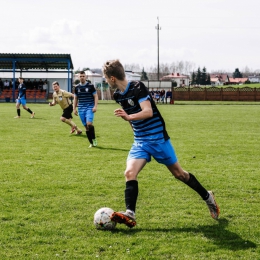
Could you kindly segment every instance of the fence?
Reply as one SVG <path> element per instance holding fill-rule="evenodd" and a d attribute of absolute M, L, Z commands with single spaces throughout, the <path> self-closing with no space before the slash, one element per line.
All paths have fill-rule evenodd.
<path fill-rule="evenodd" d="M 191 87 L 193 88 L 185 87 L 172 88 L 172 96 L 173 100 L 182 101 L 260 101 L 260 88 L 252 88 L 248 87 L 240 88 L 229 87 L 225 88 L 209 87 L 211 88 Z"/>

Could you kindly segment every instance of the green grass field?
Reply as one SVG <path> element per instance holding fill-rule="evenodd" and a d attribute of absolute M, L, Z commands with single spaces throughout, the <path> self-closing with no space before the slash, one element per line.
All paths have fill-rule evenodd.
<path fill-rule="evenodd" d="M 114 117 L 113 110 L 118 107 L 114 102 L 100 102 L 94 123 L 98 140 L 98 148 L 87 149 L 89 144 L 85 135 L 79 136 L 69 134 L 69 126 L 59 120 L 62 111 L 59 106 L 50 107 L 46 104 L 27 104 L 36 114 L 36 119 L 30 119 L 30 114 L 23 110 L 21 119 L 13 119 L 16 114 L 15 103 L 0 103 L 0 151 L 1 157 L 0 184 L 0 259 L 155 259 L 208 259 L 259 259 L 260 251 L 259 205 L 260 197 L 259 175 L 260 103 L 190 102 L 178 102 L 174 105 L 158 105 L 160 110 L 165 119 L 168 131 L 182 167 L 194 174 L 207 189 L 214 191 L 221 210 L 219 222 L 212 219 L 205 204 L 194 191 L 172 177 L 165 167 L 152 160 L 139 175 L 139 197 L 137 205 L 137 227 L 130 229 L 123 225 L 118 225 L 114 231 L 97 231 L 93 224 L 93 215 L 99 208 L 107 206 L 117 211 L 125 209 L 124 202 L 125 183 L 123 174 L 125 167 L 125 161 L 133 140 L 132 132 L 128 123 L 119 118 Z M 79 118 L 75 116 L 74 121 L 81 126 Z"/>

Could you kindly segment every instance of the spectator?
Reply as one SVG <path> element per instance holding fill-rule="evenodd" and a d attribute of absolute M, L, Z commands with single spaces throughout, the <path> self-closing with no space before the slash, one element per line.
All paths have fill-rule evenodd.
<path fill-rule="evenodd" d="M 34 90 L 38 89 L 38 83 L 35 78 L 34 81 L 32 83 L 33 89 L 36 89 Z"/>
<path fill-rule="evenodd" d="M 4 87 L 4 85 L 2 79 L 0 77 L 0 90 L 3 91 Z"/>
<path fill-rule="evenodd" d="M 26 83 L 27 88 L 31 90 L 33 89 L 33 84 L 29 78 L 28 81 Z"/>
<path fill-rule="evenodd" d="M 43 82 L 41 78 L 38 82 L 38 89 L 42 91 L 44 82 Z"/>
<path fill-rule="evenodd" d="M 155 92 L 155 97 L 156 103 L 158 103 L 160 99 L 160 91 L 157 89 Z"/>
<path fill-rule="evenodd" d="M 48 87 L 47 81 L 45 80 L 42 88 L 44 92 L 46 92 Z"/>
<path fill-rule="evenodd" d="M 9 91 L 10 87 L 10 82 L 7 80 L 5 80 L 4 85 L 4 89 L 8 89 Z"/>
<path fill-rule="evenodd" d="M 15 89 L 18 89 L 19 84 L 20 84 L 18 80 L 19 79 L 16 79 L 15 84 Z"/>
<path fill-rule="evenodd" d="M 151 95 L 154 100 L 154 98 L 155 92 L 153 88 L 152 89 L 150 92 Z"/>
<path fill-rule="evenodd" d="M 163 88 L 160 92 L 160 94 L 161 102 L 164 103 L 165 95 L 165 91 Z"/>
<path fill-rule="evenodd" d="M 167 90 L 166 95 L 166 103 L 167 105 L 167 100 L 169 97 L 171 102 L 172 97 L 172 92 L 169 90 Z"/>

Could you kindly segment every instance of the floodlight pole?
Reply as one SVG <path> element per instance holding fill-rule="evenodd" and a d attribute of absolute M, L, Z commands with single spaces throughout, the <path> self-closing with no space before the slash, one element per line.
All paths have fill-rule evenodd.
<path fill-rule="evenodd" d="M 157 40 L 158 54 L 158 61 L 157 66 L 158 64 L 157 73 L 157 77 L 159 82 L 159 30 L 161 30 L 161 27 L 159 27 L 159 17 L 157 17 L 158 23 L 156 27 L 154 28 L 157 29 Z"/>

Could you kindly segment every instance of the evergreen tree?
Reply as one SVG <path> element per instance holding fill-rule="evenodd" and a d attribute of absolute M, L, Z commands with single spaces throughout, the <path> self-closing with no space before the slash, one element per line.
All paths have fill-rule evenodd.
<path fill-rule="evenodd" d="M 211 85 L 211 80 L 209 72 L 207 75 L 206 84 L 207 85 Z"/>
<path fill-rule="evenodd" d="M 234 73 L 233 74 L 233 78 L 242 78 L 243 76 L 240 72 L 238 68 L 236 68 Z"/>
<path fill-rule="evenodd" d="M 202 85 L 206 85 L 207 77 L 206 69 L 207 68 L 203 67 L 201 75 L 201 80 L 200 84 Z"/>
<path fill-rule="evenodd" d="M 143 67 L 141 74 L 141 81 L 149 80 L 148 79 L 147 74 L 144 70 L 144 69 Z"/>
<path fill-rule="evenodd" d="M 196 78 L 196 84 L 199 85 L 201 84 L 201 73 L 202 75 L 200 68 L 200 66 L 197 71 Z"/>
<path fill-rule="evenodd" d="M 191 81 L 191 85 L 195 85 L 196 83 L 196 75 L 194 71 L 192 73 Z"/>

